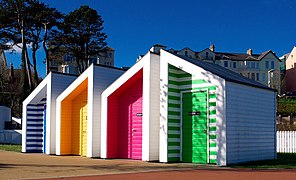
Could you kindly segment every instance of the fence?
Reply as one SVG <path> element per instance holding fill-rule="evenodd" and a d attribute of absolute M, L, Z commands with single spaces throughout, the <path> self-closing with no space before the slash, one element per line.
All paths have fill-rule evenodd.
<path fill-rule="evenodd" d="M 277 152 L 286 153 L 296 153 L 296 131 L 277 131 Z"/>

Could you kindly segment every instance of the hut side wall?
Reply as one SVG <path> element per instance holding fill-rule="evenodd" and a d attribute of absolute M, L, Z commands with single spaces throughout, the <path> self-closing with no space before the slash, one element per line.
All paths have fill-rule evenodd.
<path fill-rule="evenodd" d="M 271 91 L 229 82 L 226 82 L 226 138 L 227 148 L 226 155 L 227 165 L 237 163 L 260 160 L 273 159 L 276 157 L 275 120 L 276 105 L 275 92 Z"/>

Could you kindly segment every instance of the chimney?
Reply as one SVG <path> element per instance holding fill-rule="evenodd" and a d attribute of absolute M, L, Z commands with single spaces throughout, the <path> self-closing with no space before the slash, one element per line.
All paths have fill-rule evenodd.
<path fill-rule="evenodd" d="M 166 46 L 160 45 L 161 44 L 157 44 L 153 45 L 150 49 L 150 51 L 158 54 L 160 53 L 160 49 L 166 49 Z"/>
<path fill-rule="evenodd" d="M 252 56 L 252 49 L 250 47 L 247 51 L 247 54 L 251 56 Z"/>
<path fill-rule="evenodd" d="M 213 52 L 215 52 L 215 45 L 214 44 L 210 45 L 210 48 L 209 49 Z"/>

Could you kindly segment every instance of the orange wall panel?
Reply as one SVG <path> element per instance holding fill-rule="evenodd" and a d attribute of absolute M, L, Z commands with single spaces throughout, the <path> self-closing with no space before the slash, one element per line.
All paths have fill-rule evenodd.
<path fill-rule="evenodd" d="M 72 106 L 71 101 L 62 101 L 61 108 L 61 137 L 61 146 L 60 144 L 61 150 L 61 154 L 71 154 L 71 128 L 68 127 L 71 127 L 71 122 Z"/>

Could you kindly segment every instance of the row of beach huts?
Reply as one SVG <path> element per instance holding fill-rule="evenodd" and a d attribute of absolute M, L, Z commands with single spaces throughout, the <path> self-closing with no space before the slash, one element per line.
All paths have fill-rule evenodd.
<path fill-rule="evenodd" d="M 52 155 L 77 155 L 89 157 L 112 158 L 123 158 L 146 161 L 173 162 L 184 162 L 206 164 L 213 164 L 221 166 L 250 161 L 276 158 L 276 92 L 272 89 L 215 64 L 191 59 L 187 57 L 173 54 L 164 50 L 152 48 L 147 54 L 127 71 L 117 68 L 98 65 L 92 65 L 78 77 L 59 73 L 50 73 L 26 99 L 23 103 L 22 152 L 34 152 Z"/>

